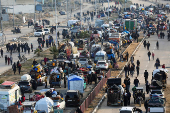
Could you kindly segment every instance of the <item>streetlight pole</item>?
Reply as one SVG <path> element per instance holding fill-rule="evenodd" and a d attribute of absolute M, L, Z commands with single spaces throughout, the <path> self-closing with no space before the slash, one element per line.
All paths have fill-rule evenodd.
<path fill-rule="evenodd" d="M 67 1 L 66 5 L 67 15 L 67 27 L 68 25 L 68 0 Z"/>
<path fill-rule="evenodd" d="M 108 1 L 108 22 L 109 20 L 109 0 Z"/>
<path fill-rule="evenodd" d="M 14 0 L 13 1 L 13 29 L 15 24 L 14 15 Z"/>
<path fill-rule="evenodd" d="M 97 10 L 96 9 L 96 0 L 95 1 L 95 13 L 96 15 Z M 95 15 L 95 19 L 97 20 L 97 16 Z"/>
<path fill-rule="evenodd" d="M 2 44 L 4 45 L 3 32 L 2 19 L 2 11 L 1 0 L 0 1 L 0 22 L 1 26 L 0 27 L 1 27 L 2 39 Z"/>
<path fill-rule="evenodd" d="M 36 0 L 34 0 L 34 25 L 36 22 Z"/>
<path fill-rule="evenodd" d="M 55 14 L 56 26 L 56 47 L 58 50 L 58 43 L 57 30 L 57 11 L 56 4 L 56 0 L 55 1 Z"/>
<path fill-rule="evenodd" d="M 81 8 L 80 7 L 81 13 L 80 19 L 81 21 L 81 29 L 82 27 L 82 0 L 80 0 Z"/>

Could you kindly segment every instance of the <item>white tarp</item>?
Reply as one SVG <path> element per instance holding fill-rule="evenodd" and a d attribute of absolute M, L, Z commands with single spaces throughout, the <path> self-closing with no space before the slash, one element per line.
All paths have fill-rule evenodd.
<path fill-rule="evenodd" d="M 21 76 L 21 81 L 30 81 L 31 80 L 31 76 L 28 74 L 23 74 L 25 75 Z"/>
<path fill-rule="evenodd" d="M 36 110 L 44 110 L 48 113 L 52 111 L 52 108 L 54 104 L 53 100 L 48 97 L 45 97 L 36 102 L 35 109 Z"/>
<path fill-rule="evenodd" d="M 59 70 L 58 72 L 57 67 L 55 67 L 55 68 L 51 70 L 50 74 L 54 73 L 59 74 Z"/>
<path fill-rule="evenodd" d="M 79 90 L 82 94 L 83 92 L 83 88 L 81 87 L 84 87 L 84 83 L 81 81 L 70 81 L 70 90 Z"/>

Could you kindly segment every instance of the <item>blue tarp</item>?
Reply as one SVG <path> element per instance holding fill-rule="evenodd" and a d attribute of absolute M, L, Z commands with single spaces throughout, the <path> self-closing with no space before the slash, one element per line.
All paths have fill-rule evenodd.
<path fill-rule="evenodd" d="M 37 4 L 36 7 L 36 11 L 42 11 L 42 5 L 41 4 Z"/>
<path fill-rule="evenodd" d="M 73 75 L 69 77 L 68 80 L 68 90 L 78 90 L 81 92 L 79 93 L 84 93 L 84 82 L 83 78 L 76 75 Z M 70 82 L 71 82 L 74 81 L 74 84 L 70 84 Z M 77 85 L 76 83 L 77 80 Z"/>
<path fill-rule="evenodd" d="M 126 30 L 122 32 L 129 33 L 130 33 L 130 32 Z"/>

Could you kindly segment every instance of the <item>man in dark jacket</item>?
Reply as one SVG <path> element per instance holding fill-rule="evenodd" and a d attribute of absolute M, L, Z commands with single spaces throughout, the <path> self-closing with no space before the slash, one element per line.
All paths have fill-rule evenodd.
<path fill-rule="evenodd" d="M 151 52 L 149 50 L 148 54 L 149 60 L 150 61 Z"/>
<path fill-rule="evenodd" d="M 129 90 L 130 86 L 130 78 L 127 76 L 124 81 L 124 83 L 126 86 L 126 90 Z"/>
<path fill-rule="evenodd" d="M 138 84 L 140 84 L 138 78 L 137 80 L 137 76 L 135 80 L 134 78 L 134 83 L 135 87 L 138 87 Z"/>
<path fill-rule="evenodd" d="M 144 104 L 145 110 L 146 108 L 146 113 L 148 112 L 148 100 L 146 100 Z"/>
<path fill-rule="evenodd" d="M 137 76 L 139 76 L 139 68 L 140 70 L 139 65 L 136 66 Z"/>
<path fill-rule="evenodd" d="M 146 39 L 143 43 L 143 44 L 146 49 L 146 44 L 147 46 L 146 41 Z"/>
<path fill-rule="evenodd" d="M 3 59 L 3 49 L 1 47 L 1 56 Z"/>
<path fill-rule="evenodd" d="M 128 101 L 128 105 L 130 105 L 130 102 L 131 94 L 127 89 L 126 93 L 127 92 Z"/>
<path fill-rule="evenodd" d="M 127 77 L 128 68 L 127 64 L 124 68 L 125 73 L 125 77 Z"/>
<path fill-rule="evenodd" d="M 148 70 L 145 70 L 144 74 L 145 80 L 145 84 L 148 79 L 148 75 L 149 75 L 147 71 Z"/>
<path fill-rule="evenodd" d="M 149 50 L 150 44 L 148 40 L 147 46 L 147 50 Z"/>

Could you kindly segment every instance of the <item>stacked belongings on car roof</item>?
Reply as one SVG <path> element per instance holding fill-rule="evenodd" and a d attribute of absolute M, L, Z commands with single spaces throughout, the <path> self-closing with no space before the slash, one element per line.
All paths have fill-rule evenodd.
<path fill-rule="evenodd" d="M 38 84 L 42 82 L 41 81 L 40 79 L 43 74 L 44 74 L 43 71 L 43 66 L 42 68 L 41 64 L 37 64 L 39 65 L 34 65 L 32 69 L 30 71 L 31 78 L 35 80 Z"/>

